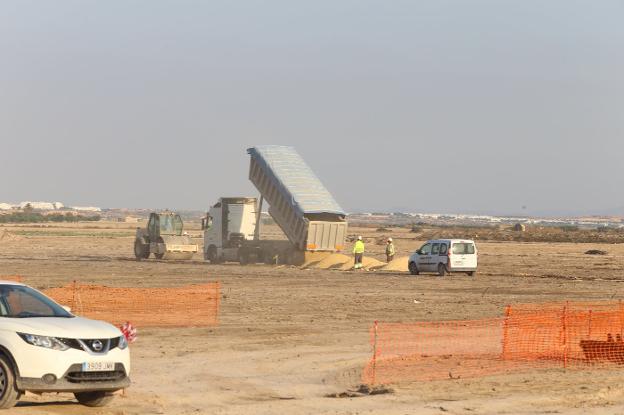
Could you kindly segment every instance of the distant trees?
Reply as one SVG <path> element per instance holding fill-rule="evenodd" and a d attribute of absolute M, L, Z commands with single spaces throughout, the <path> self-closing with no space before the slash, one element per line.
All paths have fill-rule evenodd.
<path fill-rule="evenodd" d="M 10 213 L 11 214 L 0 215 L 0 223 L 30 223 L 53 222 L 69 222 L 92 221 L 98 221 L 102 218 L 98 215 L 91 216 L 75 215 L 68 213 L 64 214 L 60 213 L 56 213 L 45 215 L 33 211 L 32 207 L 26 206 L 23 211 Z"/>

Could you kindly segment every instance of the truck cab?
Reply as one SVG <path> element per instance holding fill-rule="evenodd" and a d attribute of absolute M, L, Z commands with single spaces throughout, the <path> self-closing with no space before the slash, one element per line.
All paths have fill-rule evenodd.
<path fill-rule="evenodd" d="M 214 263 L 226 261 L 239 261 L 239 248 L 244 245 L 245 241 L 253 241 L 256 235 L 257 211 L 257 199 L 250 197 L 231 197 L 227 198 L 220 198 L 218 202 L 210 208 L 206 216 L 202 221 L 202 228 L 204 232 L 204 259 Z"/>

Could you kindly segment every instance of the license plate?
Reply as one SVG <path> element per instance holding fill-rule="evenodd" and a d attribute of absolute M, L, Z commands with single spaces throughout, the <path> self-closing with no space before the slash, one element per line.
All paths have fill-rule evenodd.
<path fill-rule="evenodd" d="M 115 366 L 116 365 L 112 362 L 86 362 L 82 364 L 82 371 L 85 372 L 109 371 L 113 371 Z"/>

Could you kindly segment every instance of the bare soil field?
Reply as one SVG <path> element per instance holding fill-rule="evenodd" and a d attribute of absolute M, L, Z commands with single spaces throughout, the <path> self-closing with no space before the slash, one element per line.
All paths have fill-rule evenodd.
<path fill-rule="evenodd" d="M 132 250 L 134 229 L 128 224 L 93 223 L 68 225 L 0 227 L 10 233 L 0 241 L 0 275 L 21 274 L 26 283 L 38 288 L 61 286 L 73 280 L 122 287 L 175 286 L 219 280 L 222 285 L 220 326 L 212 328 L 163 329 L 139 329 L 138 341 L 131 346 L 133 385 L 108 408 L 92 409 L 77 405 L 70 395 L 27 395 L 9 414 L 440 414 L 533 414 L 537 413 L 624 414 L 624 370 L 598 371 L 534 371 L 473 379 L 458 379 L 393 386 L 394 393 L 374 396 L 335 398 L 325 397 L 357 387 L 361 371 L 370 357 L 369 328 L 374 320 L 393 321 L 468 319 L 500 315 L 505 304 L 565 300 L 603 300 L 624 298 L 624 245 L 599 243 L 498 242 L 478 240 L 480 266 L 478 276 L 454 275 L 441 278 L 434 275 L 410 276 L 403 272 L 319 270 L 287 266 L 273 267 L 264 265 L 242 266 L 237 264 L 207 265 L 198 254 L 192 261 L 135 261 Z M 399 256 L 407 256 L 423 242 L 408 230 L 385 233 L 368 227 L 349 231 L 363 234 L 369 255 L 383 261 L 383 237 L 394 237 Z M 590 249 L 607 250 L 607 255 L 595 256 L 583 254 Z"/>

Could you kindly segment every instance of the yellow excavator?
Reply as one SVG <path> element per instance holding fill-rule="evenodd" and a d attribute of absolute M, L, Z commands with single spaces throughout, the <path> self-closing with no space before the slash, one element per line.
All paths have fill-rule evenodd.
<path fill-rule="evenodd" d="M 137 228 L 134 246 L 134 252 L 137 260 L 149 258 L 152 253 L 156 259 L 191 259 L 198 250 L 198 245 L 192 243 L 192 238 L 183 232 L 183 222 L 180 216 L 174 212 L 167 211 L 163 212 L 151 212 L 146 229 Z"/>

